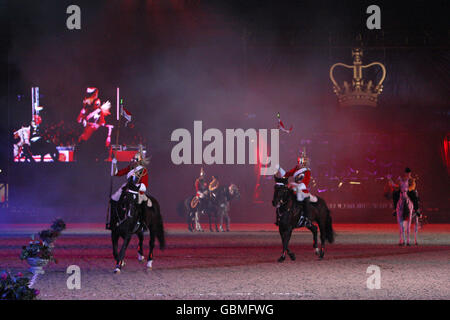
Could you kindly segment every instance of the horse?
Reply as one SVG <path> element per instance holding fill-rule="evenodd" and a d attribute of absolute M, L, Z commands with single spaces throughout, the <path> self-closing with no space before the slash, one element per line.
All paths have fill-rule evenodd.
<path fill-rule="evenodd" d="M 296 260 L 295 254 L 289 250 L 288 246 L 291 236 L 293 230 L 298 227 L 300 216 L 303 209 L 303 204 L 298 202 L 295 194 L 287 187 L 288 178 L 275 178 L 276 183 L 274 189 L 274 194 L 272 202 L 273 206 L 277 208 L 277 213 L 280 217 L 279 226 L 279 231 L 282 241 L 283 252 L 277 262 L 283 262 L 286 258 L 287 253 L 291 260 Z M 316 203 L 311 202 L 311 221 L 317 222 L 320 232 L 321 247 L 319 251 L 317 244 L 317 226 L 310 224 L 306 226 L 313 233 L 313 247 L 316 255 L 318 255 L 319 259 L 323 259 L 325 252 L 325 242 L 333 243 L 335 235 L 332 225 L 332 219 L 328 208 L 325 201 L 321 198 L 317 196 L 318 200 Z"/>
<path fill-rule="evenodd" d="M 239 190 L 237 186 L 233 184 L 226 186 L 220 186 L 215 190 L 211 192 L 211 203 L 213 208 L 206 210 L 209 218 L 210 230 L 213 231 L 211 221 L 214 217 L 215 228 L 216 232 L 224 232 L 223 226 L 224 218 L 226 225 L 226 231 L 229 232 L 230 220 L 229 214 L 230 206 L 230 202 L 235 199 L 240 199 L 240 194 Z"/>
<path fill-rule="evenodd" d="M 38 136 L 31 139 L 32 141 L 31 148 L 33 155 L 39 155 L 40 157 L 40 161 L 43 162 L 44 160 L 45 155 L 49 154 L 54 162 L 58 161 L 59 159 L 59 153 L 57 149 L 55 144 L 48 140 L 44 140 L 42 137 Z"/>
<path fill-rule="evenodd" d="M 155 246 L 155 235 L 159 242 L 161 251 L 165 248 L 165 236 L 162 217 L 160 211 L 160 207 L 158 202 L 154 197 L 147 195 L 152 203 L 152 207 L 148 207 L 146 201 L 138 204 L 138 193 L 127 188 L 125 189 L 122 200 L 118 202 L 111 200 L 111 235 L 113 251 L 113 255 L 116 263 L 114 273 L 120 273 L 124 263 L 125 253 L 133 234 L 137 235 L 139 239 L 138 252 L 138 259 L 141 263 L 144 259 L 143 245 L 144 237 L 144 232 L 147 228 L 150 234 L 149 247 L 149 252 L 147 260 L 147 268 L 151 270 L 153 259 L 153 250 Z M 121 250 L 118 253 L 118 245 L 119 238 L 123 239 Z"/>
<path fill-rule="evenodd" d="M 186 217 L 186 221 L 188 226 L 188 230 L 192 232 L 197 231 L 203 232 L 204 231 L 200 223 L 200 216 L 206 214 L 210 210 L 214 210 L 214 208 L 211 204 L 210 191 L 206 191 L 205 197 L 197 199 L 199 201 L 195 201 L 196 195 L 188 197 L 183 201 L 178 203 L 177 207 L 177 211 L 179 216 Z M 193 208 L 192 205 L 194 202 L 195 206 Z"/>
<path fill-rule="evenodd" d="M 415 245 L 418 245 L 417 238 L 419 223 L 419 219 L 418 215 L 414 211 L 414 207 L 412 202 L 408 197 L 406 192 L 400 192 L 400 196 L 397 203 L 396 212 L 397 222 L 399 226 L 399 246 L 410 245 L 410 231 L 411 223 L 414 222 L 415 224 Z"/>
<path fill-rule="evenodd" d="M 412 201 L 409 196 L 410 192 L 406 192 L 404 194 L 399 190 L 395 190 L 392 186 L 388 185 L 385 188 L 384 194 L 387 199 L 394 199 L 394 204 L 396 204 L 394 215 L 396 216 L 399 227 L 399 246 L 409 245 L 410 239 L 410 231 L 411 223 L 414 223 L 414 235 L 415 245 L 418 245 L 417 236 L 418 238 L 418 231 L 419 227 L 425 223 L 425 217 L 420 218 L 418 213 L 414 209 L 414 205 Z M 416 196 L 418 197 L 417 190 L 411 191 L 412 192 L 416 192 Z"/>

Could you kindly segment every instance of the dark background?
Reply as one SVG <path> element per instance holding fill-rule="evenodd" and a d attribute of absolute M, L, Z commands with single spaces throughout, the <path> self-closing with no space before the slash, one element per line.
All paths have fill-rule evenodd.
<path fill-rule="evenodd" d="M 288 170 L 295 165 L 298 151 L 306 145 L 317 186 L 312 189 L 331 204 L 336 222 L 393 222 L 389 201 L 382 197 L 386 174 L 400 175 L 407 165 L 420 176 L 418 188 L 427 214 L 431 222 L 450 222 L 449 187 L 449 171 L 443 151 L 444 139 L 450 131 L 450 67 L 448 1 L 205 1 L 197 0 L 173 1 L 17 1 L 1 2 L 0 8 L 3 25 L 1 31 L 2 61 L 7 67 L 2 75 L 1 120 L 1 138 L 0 180 L 10 184 L 10 207 L 1 209 L 0 222 L 45 222 L 58 215 L 69 221 L 104 222 L 109 191 L 109 164 L 102 161 L 89 163 L 12 164 L 12 134 L 30 115 L 30 87 L 39 85 L 48 123 L 75 122 L 87 86 L 98 86 L 101 100 L 109 100 L 115 105 L 115 89 L 119 86 L 127 109 L 133 113 L 134 132 L 141 134 L 151 155 L 149 190 L 160 201 L 166 222 L 184 222 L 175 211 L 177 202 L 194 193 L 193 183 L 200 170 L 200 165 L 173 165 L 170 158 L 171 148 L 170 135 L 176 128 L 186 128 L 193 133 L 193 120 L 202 120 L 204 131 L 208 128 L 275 128 L 277 111 L 288 126 L 294 125 L 292 134 L 280 133 L 280 165 Z M 379 61 L 386 65 L 387 76 L 377 108 L 339 109 L 328 74 L 330 66 L 336 62 L 352 63 L 351 48 L 361 45 L 364 50 L 363 63 Z M 206 176 L 218 175 L 222 183 L 236 183 L 242 191 L 242 199 L 232 205 L 232 222 L 273 222 L 274 214 L 271 204 L 273 182 L 270 177 L 259 177 L 255 165 L 205 166 Z M 381 6 L 382 30 L 366 29 L 366 9 L 371 3 Z M 68 30 L 66 9 L 71 3 L 81 6 L 81 30 Z M 354 203 L 365 203 L 365 208 L 349 208 Z M 365 77 L 380 77 L 376 72 L 368 72 Z M 361 185 L 348 185 L 351 180 L 361 181 Z M 338 181 L 347 181 L 338 189 Z"/>

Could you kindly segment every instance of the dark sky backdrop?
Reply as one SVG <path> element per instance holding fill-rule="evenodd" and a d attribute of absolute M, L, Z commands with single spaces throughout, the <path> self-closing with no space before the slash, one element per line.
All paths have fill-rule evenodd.
<path fill-rule="evenodd" d="M 278 110 L 286 123 L 295 127 L 292 135 L 281 134 L 280 164 L 287 169 L 294 165 L 298 151 L 305 143 L 311 156 L 313 173 L 319 176 L 321 166 L 337 165 L 337 170 L 346 171 L 348 167 L 372 170 L 365 159 L 369 156 L 386 163 L 395 161 L 395 166 L 384 171 L 399 174 L 407 164 L 420 174 L 424 197 L 429 207 L 439 207 L 439 219 L 449 219 L 448 176 L 441 157 L 441 140 L 449 130 L 450 59 L 447 22 L 448 1 L 382 2 L 382 31 L 370 31 L 365 28 L 367 2 L 335 1 L 281 1 L 25 1 L 9 1 L 9 88 L 10 132 L 29 116 L 30 86 L 39 86 L 49 122 L 74 121 L 80 109 L 84 91 L 87 86 L 98 86 L 101 99 L 115 103 L 115 88 L 119 85 L 127 107 L 134 115 L 135 130 L 145 136 L 152 159 L 150 167 L 150 192 L 160 200 L 167 221 L 183 221 L 175 212 L 175 203 L 193 193 L 193 183 L 200 169 L 198 165 L 174 166 L 170 159 L 170 134 L 177 128 L 186 128 L 193 132 L 193 120 L 202 120 L 204 128 L 275 128 Z M 108 164 L 10 165 L 11 201 L 16 209 L 37 219 L 58 214 L 69 220 L 102 221 L 109 191 Z M 351 47 L 362 44 L 365 48 L 363 62 L 380 61 L 386 65 L 387 76 L 378 108 L 339 110 L 328 75 L 329 66 L 338 61 L 351 64 Z M 258 203 L 254 201 L 257 178 L 254 165 L 205 166 L 206 175 L 218 174 L 223 183 L 237 183 L 244 196 L 233 207 L 232 217 L 234 221 L 272 222 L 272 181 L 263 178 Z M 369 183 L 359 189 L 349 188 L 323 194 L 325 199 L 335 203 L 342 201 L 382 202 L 382 183 Z M 82 30 L 66 30 L 66 7 L 77 3 L 81 8 Z M 364 221 L 374 219 L 372 211 L 338 211 L 337 218 Z M 324 176 L 318 185 L 328 187 L 330 183 Z M 390 217 L 389 210 L 374 213 Z M 3 129 L 8 124 L 3 118 Z M 19 102 L 16 95 L 24 96 Z"/>

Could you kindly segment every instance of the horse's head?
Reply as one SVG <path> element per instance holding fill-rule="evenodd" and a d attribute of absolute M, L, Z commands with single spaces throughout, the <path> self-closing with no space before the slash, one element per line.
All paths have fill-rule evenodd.
<path fill-rule="evenodd" d="M 285 204 L 289 201 L 290 191 L 287 185 L 288 183 L 288 179 L 286 178 L 280 178 L 275 176 L 274 197 L 273 195 L 272 205 L 277 208 Z"/>
<path fill-rule="evenodd" d="M 119 205 L 121 214 L 124 218 L 126 216 L 133 217 L 137 217 L 137 213 L 139 209 L 138 200 L 138 194 L 137 192 L 132 190 L 126 189 L 123 193 L 121 200 Z"/>
<path fill-rule="evenodd" d="M 238 187 L 234 184 L 230 184 L 229 188 L 228 186 L 228 191 L 232 199 L 233 198 L 239 199 L 240 197 L 240 193 Z"/>

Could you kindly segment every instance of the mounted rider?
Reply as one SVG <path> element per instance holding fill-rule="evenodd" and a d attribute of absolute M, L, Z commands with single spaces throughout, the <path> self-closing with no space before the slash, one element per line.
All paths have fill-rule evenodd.
<path fill-rule="evenodd" d="M 311 201 L 316 202 L 317 198 L 310 193 L 308 189 L 309 184 L 311 179 L 311 171 L 309 167 L 309 160 L 306 155 L 306 151 L 304 148 L 297 160 L 297 165 L 289 171 L 285 172 L 282 168 L 278 167 L 278 175 L 286 179 L 292 176 L 294 178 L 294 182 L 289 182 L 289 187 L 296 195 L 298 202 L 303 204 L 302 214 L 299 221 L 298 226 L 301 227 L 306 225 L 307 226 L 311 224 Z"/>
<path fill-rule="evenodd" d="M 146 192 L 148 188 L 148 171 L 146 167 L 150 161 L 145 156 L 141 148 L 134 156 L 130 164 L 126 167 L 120 170 L 117 169 L 117 161 L 114 157 L 112 161 L 113 169 L 112 176 L 127 176 L 127 182 L 123 183 L 119 189 L 111 196 L 111 208 L 117 208 L 118 204 L 122 203 L 126 191 L 137 195 L 137 203 L 141 204 L 145 201 L 148 207 L 152 206 L 151 200 L 147 197 Z M 107 225 L 107 229 L 111 229 L 108 221 Z"/>
<path fill-rule="evenodd" d="M 203 169 L 201 167 L 200 176 L 196 179 L 195 184 L 196 194 L 193 198 L 191 202 L 191 207 L 194 208 L 198 205 L 198 203 L 204 199 L 208 194 L 208 184 L 206 181 L 205 173 Z"/>
<path fill-rule="evenodd" d="M 212 176 L 212 180 L 210 182 L 208 186 L 208 191 L 209 189 L 210 194 L 216 194 L 216 190 L 218 189 L 220 184 L 217 176 Z"/>
<path fill-rule="evenodd" d="M 395 216 L 397 212 L 397 206 L 400 199 L 404 200 L 406 198 L 413 203 L 413 209 L 415 214 L 419 217 L 421 217 L 421 214 L 419 206 L 419 199 L 418 195 L 416 179 L 412 177 L 412 173 L 411 169 L 407 167 L 404 172 L 403 178 L 398 177 L 398 183 L 394 183 L 394 182 L 390 177 L 388 181 L 389 186 L 393 189 L 393 204 L 394 210 L 393 215 Z"/>

